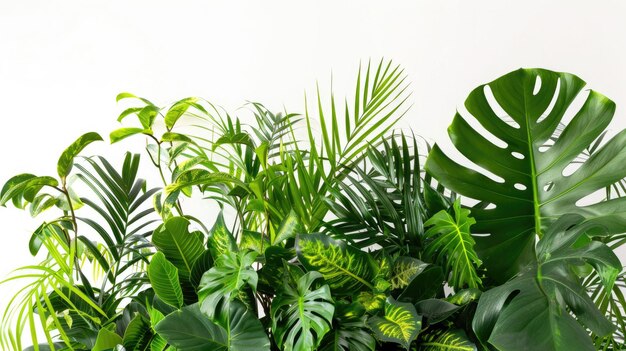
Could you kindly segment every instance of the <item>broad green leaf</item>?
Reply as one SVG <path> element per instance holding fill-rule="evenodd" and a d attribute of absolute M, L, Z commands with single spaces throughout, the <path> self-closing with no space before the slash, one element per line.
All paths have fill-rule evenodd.
<path fill-rule="evenodd" d="M 572 247 L 576 240 L 589 231 L 596 229 L 588 222 L 581 224 L 583 217 L 576 215 L 567 215 L 561 217 L 548 228 L 537 246 L 538 256 L 534 265 L 516 277 L 504 284 L 485 292 L 481 295 L 472 325 L 477 336 L 482 342 L 491 344 L 497 348 L 515 351 L 531 349 L 538 350 L 595 350 L 589 335 L 580 323 L 597 335 L 604 336 L 611 333 L 614 327 L 598 309 L 571 267 L 585 261 L 610 266 L 618 269 L 622 267 L 614 253 L 604 259 L 604 263 L 598 263 L 595 251 L 599 242 L 593 242 L 581 247 Z"/>
<path fill-rule="evenodd" d="M 426 244 L 425 255 L 433 257 L 435 262 L 446 269 L 449 276 L 448 283 L 454 288 L 459 289 L 464 287 L 477 288 L 481 285 L 481 280 L 477 273 L 477 269 L 482 263 L 478 257 L 474 249 L 475 242 L 470 231 L 470 226 L 475 224 L 475 220 L 469 216 L 470 210 L 461 208 L 460 199 L 457 199 L 453 205 L 454 216 L 444 210 L 437 213 L 423 224 L 426 227 L 430 227 L 425 234 L 425 238 L 431 239 Z"/>
<path fill-rule="evenodd" d="M 237 244 L 232 234 L 226 226 L 224 219 L 223 213 L 221 210 L 214 224 L 211 230 L 210 230 L 207 242 L 208 249 L 211 251 L 211 255 L 216 258 L 226 253 L 239 251 L 238 250 Z"/>
<path fill-rule="evenodd" d="M 202 278 L 203 274 L 211 268 L 213 267 L 214 263 L 213 257 L 207 248 L 202 254 L 195 262 L 192 268 L 190 276 L 190 281 L 194 287 L 194 288 L 198 288 Z"/>
<path fill-rule="evenodd" d="M 180 117 L 184 115 L 191 106 L 196 106 L 197 98 L 192 97 L 190 98 L 186 98 L 176 102 L 170 108 L 167 112 L 165 116 L 165 123 L 168 130 L 171 130 Z"/>
<path fill-rule="evenodd" d="M 376 341 L 366 323 L 367 318 L 361 308 L 355 303 L 350 304 L 339 302 L 336 302 L 336 308 L 333 320 L 333 325 L 331 329 L 325 336 L 321 344 L 318 349 L 320 351 L 374 351 L 376 346 Z"/>
<path fill-rule="evenodd" d="M 372 283 L 377 271 L 376 265 L 369 255 L 348 245 L 342 241 L 335 240 L 323 234 L 303 234 L 297 236 L 296 247 L 299 261 L 307 268 L 307 270 L 320 272 L 335 294 L 353 294 L 365 287 L 372 289 L 374 288 Z"/>
<path fill-rule="evenodd" d="M 152 329 L 148 320 L 138 313 L 131 321 L 126 330 L 123 339 L 123 345 L 126 351 L 139 351 L 148 350 L 150 343 L 154 336 Z"/>
<path fill-rule="evenodd" d="M 298 216 L 293 209 L 289 213 L 283 220 L 277 230 L 272 240 L 272 244 L 275 245 L 284 241 L 290 238 L 294 238 L 295 236 L 303 231 L 300 221 Z"/>
<path fill-rule="evenodd" d="M 246 249 L 253 250 L 261 254 L 268 248 L 271 246 L 269 240 L 266 236 L 261 233 L 244 229 L 241 236 L 239 247 L 241 249 Z"/>
<path fill-rule="evenodd" d="M 186 218 L 180 217 L 174 217 L 169 219 L 155 230 L 152 239 L 153 243 L 178 270 L 179 277 L 184 280 L 188 280 L 195 261 L 201 256 L 204 251 L 203 244 L 198 237 L 189 232 L 189 222 Z"/>
<path fill-rule="evenodd" d="M 255 291 L 258 280 L 257 273 L 252 267 L 257 255 L 255 251 L 249 252 L 241 251 L 239 252 L 227 252 L 218 257 L 215 261 L 215 266 L 210 269 L 203 275 L 199 286 L 198 295 L 203 311 L 213 318 L 215 310 L 222 301 L 228 302 L 235 298 L 240 291 L 247 285 Z"/>
<path fill-rule="evenodd" d="M 250 314 L 241 303 L 235 301 L 230 303 L 227 312 L 222 311 L 220 315 L 214 322 L 203 312 L 198 304 L 183 307 L 183 309 L 174 312 L 164 318 L 155 328 L 158 334 L 165 338 L 170 345 L 184 351 L 203 351 L 207 350 L 216 351 L 270 351 L 270 342 L 262 326 L 257 317 Z"/>
<path fill-rule="evenodd" d="M 67 177 L 70 173 L 74 162 L 74 158 L 88 145 L 93 142 L 98 141 L 103 141 L 102 137 L 98 134 L 94 132 L 90 132 L 83 135 L 71 144 L 68 148 L 64 150 L 59 159 L 57 163 L 57 170 L 59 177 L 63 179 Z"/>
<path fill-rule="evenodd" d="M 391 342 L 399 344 L 408 350 L 411 343 L 417 336 L 421 328 L 421 317 L 417 314 L 414 306 L 409 303 L 401 303 L 396 301 L 390 296 L 385 303 L 384 311 L 384 315 L 380 316 L 375 316 L 368 319 L 368 324 L 375 334 L 378 339 L 384 342 Z"/>
<path fill-rule="evenodd" d="M 203 188 L 216 185 L 236 186 L 240 186 L 245 189 L 249 190 L 246 184 L 237 178 L 227 173 L 221 172 L 213 172 L 202 169 L 191 169 L 180 173 L 176 181 L 165 188 L 166 197 L 165 201 L 168 203 L 174 203 L 176 200 L 181 190 L 197 185 Z"/>
<path fill-rule="evenodd" d="M 453 304 L 445 300 L 441 299 L 427 299 L 418 302 L 415 305 L 417 313 L 425 318 L 428 324 L 433 324 L 438 323 L 444 320 L 453 314 L 462 307 Z"/>
<path fill-rule="evenodd" d="M 91 351 L 102 351 L 109 350 L 119 345 L 123 344 L 123 340 L 121 336 L 110 330 L 106 328 L 101 328 L 98 334 L 95 344 Z"/>
<path fill-rule="evenodd" d="M 147 105 L 140 110 L 137 114 L 139 120 L 144 129 L 151 130 L 157 115 L 159 114 L 160 110 L 159 108 L 153 105 Z"/>
<path fill-rule="evenodd" d="M 443 292 L 443 286 L 445 281 L 443 271 L 441 267 L 434 265 L 428 265 L 421 273 L 414 277 L 404 289 L 402 293 L 397 298 L 397 300 L 403 302 L 410 302 L 414 303 L 426 299 L 435 297 L 438 293 Z"/>
<path fill-rule="evenodd" d="M 404 256 L 400 256 L 393 263 L 390 280 L 391 285 L 391 289 L 402 289 L 409 285 L 410 282 L 426 268 L 429 265 L 415 258 Z"/>
<path fill-rule="evenodd" d="M 152 132 L 148 129 L 128 127 L 129 128 L 120 128 L 110 133 L 110 143 L 113 144 L 133 135 L 140 134 L 140 133 L 147 134 L 152 134 Z"/>
<path fill-rule="evenodd" d="M 152 257 L 149 265 L 147 271 L 150 282 L 155 293 L 162 301 L 177 308 L 183 307 L 183 295 L 179 280 L 178 269 L 171 263 L 167 260 L 162 252 L 156 252 Z"/>
<path fill-rule="evenodd" d="M 585 155 L 612 120 L 616 105 L 604 96 L 592 90 L 582 93 L 585 82 L 571 74 L 538 69 L 519 69 L 475 89 L 464 103 L 471 117 L 462 117 L 458 112 L 449 129 L 450 136 L 457 150 L 479 167 L 473 169 L 461 165 L 446 156 L 436 144 L 433 148 L 424 167 L 444 186 L 457 193 L 480 201 L 480 205 L 471 209 L 477 223 L 473 228 L 475 233 L 488 234 L 475 237 L 478 252 L 491 276 L 502 282 L 513 276 L 534 259 L 534 249 L 537 235 L 542 236 L 549 225 L 557 218 L 566 213 L 579 213 L 589 220 L 600 222 L 607 227 L 610 234 L 626 232 L 626 198 L 617 198 L 606 201 L 592 200 L 583 205 L 580 200 L 595 192 L 613 184 L 626 177 L 626 130 L 621 132 L 594 151 L 591 156 Z M 465 118 L 475 119 L 491 136 L 483 135 L 468 123 Z M 576 98 L 583 94 L 584 102 L 581 107 L 574 107 Z M 568 123 L 563 118 L 570 109 L 575 115 Z"/>
<path fill-rule="evenodd" d="M 281 290 L 273 300 L 271 308 L 272 326 L 275 341 L 280 348 L 286 351 L 301 350 L 313 350 L 317 348 L 325 334 L 331 329 L 334 308 L 332 296 L 328 285 L 322 285 L 323 279 L 320 273 L 312 271 L 300 277 L 297 282 L 287 281 Z"/>
<path fill-rule="evenodd" d="M 231 134 L 227 134 L 222 136 L 216 140 L 213 144 L 213 150 L 216 150 L 219 146 L 227 144 L 238 144 L 245 145 L 249 147 L 254 148 L 254 142 L 248 133 L 241 132 L 239 133 Z"/>
<path fill-rule="evenodd" d="M 459 329 L 451 329 L 449 330 L 440 330 L 426 334 L 423 338 L 420 339 L 418 351 L 477 351 L 476 347 L 467 336 L 463 330 Z"/>
<path fill-rule="evenodd" d="M 20 175 L 22 176 L 14 177 L 8 181 L 3 188 L 2 196 L 0 198 L 0 206 L 4 206 L 11 199 L 17 208 L 23 208 L 23 200 L 32 201 L 34 197 L 44 186 L 57 187 L 59 184 L 57 180 L 48 176 L 41 176 L 41 177 L 26 175 Z"/>

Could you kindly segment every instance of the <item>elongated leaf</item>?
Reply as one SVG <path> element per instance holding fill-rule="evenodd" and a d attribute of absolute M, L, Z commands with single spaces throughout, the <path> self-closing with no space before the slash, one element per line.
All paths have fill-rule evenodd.
<path fill-rule="evenodd" d="M 298 216 L 293 209 L 291 210 L 288 215 L 284 218 L 279 227 L 273 239 L 272 240 L 272 244 L 275 245 L 284 241 L 290 238 L 294 238 L 297 234 L 302 232 L 302 227 Z"/>
<path fill-rule="evenodd" d="M 297 237 L 296 247 L 299 261 L 310 271 L 316 271 L 320 272 L 335 294 L 352 294 L 364 287 L 373 288 L 373 279 L 376 275 L 377 271 L 376 265 L 369 255 L 357 249 L 351 247 L 342 241 L 335 240 L 323 234 L 304 234 Z"/>
<path fill-rule="evenodd" d="M 198 99 L 192 97 L 190 98 L 186 98 L 176 102 L 170 108 L 167 112 L 165 116 L 165 123 L 168 130 L 171 130 L 180 117 L 184 115 L 191 106 L 200 106 L 196 104 Z"/>
<path fill-rule="evenodd" d="M 57 163 L 57 170 L 59 177 L 63 179 L 69 175 L 73 166 L 74 158 L 88 145 L 93 142 L 98 141 L 103 141 L 102 137 L 98 134 L 94 132 L 90 132 L 85 134 L 80 137 L 69 146 L 61 155 Z"/>
<path fill-rule="evenodd" d="M 474 232 L 489 235 L 476 237 L 477 250 L 491 275 L 502 282 L 516 274 L 520 269 L 533 260 L 536 235 L 542 236 L 547 227 L 559 216 L 568 213 L 580 213 L 588 220 L 598 221 L 608 228 L 609 233 L 620 233 L 626 231 L 626 197 L 602 202 L 590 200 L 590 204 L 580 205 L 579 200 L 626 177 L 626 131 L 622 131 L 598 149 L 584 162 L 577 158 L 599 138 L 612 119 L 616 104 L 592 89 L 569 123 L 563 119 L 586 83 L 572 74 L 536 69 L 519 69 L 473 90 L 464 104 L 469 112 L 499 142 L 482 135 L 457 113 L 449 129 L 451 140 L 463 155 L 481 168 L 475 170 L 460 165 L 446 156 L 438 146 L 433 147 L 426 164 L 426 170 L 448 189 L 482 202 L 471 211 L 477 221 Z M 578 167 L 570 176 L 562 175 L 573 167 Z M 504 181 L 493 180 L 490 172 Z M 561 124 L 566 125 L 562 131 L 556 129 Z"/>
<path fill-rule="evenodd" d="M 597 260 L 596 254 L 588 254 L 589 248 L 595 246 L 590 244 L 580 247 L 571 248 L 577 239 L 593 228 L 589 223 L 581 224 L 583 217 L 576 215 L 567 215 L 554 222 L 538 245 L 537 263 L 528 270 L 505 284 L 483 293 L 480 299 L 472 325 L 479 339 L 500 349 L 513 350 L 526 350 L 530 348 L 538 350 L 596 350 L 590 338 L 579 322 L 599 336 L 606 336 L 615 328 L 596 307 L 573 271 L 572 266 L 577 265 L 583 260 L 587 262 Z M 603 264 L 619 269 L 620 265 L 618 258 L 609 250 Z M 575 314 L 577 320 L 569 313 Z"/>
<path fill-rule="evenodd" d="M 331 294 L 328 285 L 315 284 L 318 280 L 322 281 L 322 274 L 313 271 L 305 274 L 294 284 L 287 282 L 280 293 L 272 300 L 271 313 L 273 326 L 272 327 L 274 337 L 278 346 L 285 351 L 302 350 L 312 350 L 317 348 L 325 334 L 330 330 L 334 311 Z"/>
<path fill-rule="evenodd" d="M 451 286 L 458 289 L 465 287 L 476 288 L 481 285 L 481 280 L 477 273 L 477 269 L 482 263 L 478 257 L 474 249 L 475 242 L 470 231 L 470 226 L 475 224 L 475 220 L 470 216 L 470 210 L 461 208 L 460 199 L 457 199 L 453 206 L 454 216 L 444 210 L 437 213 L 423 224 L 426 227 L 431 227 L 425 232 L 425 237 L 431 239 L 426 248 L 425 254 L 431 257 L 434 257 L 434 261 L 446 269 L 450 277 L 448 281 Z"/>
<path fill-rule="evenodd" d="M 32 201 L 36 194 L 45 186 L 54 187 L 58 186 L 58 181 L 52 177 L 44 176 L 37 177 L 37 176 L 30 177 L 29 175 L 23 175 L 24 177 L 17 178 L 15 177 L 8 181 L 4 186 L 2 195 L 0 198 L 0 206 L 4 206 L 11 199 L 17 208 L 22 208 L 23 200 Z M 19 183 L 15 183 L 19 180 Z"/>
<path fill-rule="evenodd" d="M 110 133 L 110 143 L 112 144 L 118 142 L 131 136 L 134 135 L 142 133 L 147 134 L 152 134 L 151 130 L 140 128 L 134 128 L 128 127 L 130 128 L 121 128 L 114 131 Z"/>
<path fill-rule="evenodd" d="M 239 251 L 238 250 L 237 244 L 232 234 L 226 226 L 224 220 L 223 213 L 221 210 L 209 234 L 207 244 L 212 256 L 216 258 L 226 253 Z"/>
<path fill-rule="evenodd" d="M 183 295 L 179 280 L 178 269 L 171 263 L 167 260 L 162 252 L 157 252 L 152 257 L 148 269 L 148 275 L 153 289 L 156 295 L 164 302 L 177 308 L 183 307 Z"/>
<path fill-rule="evenodd" d="M 420 340 L 418 351 L 476 351 L 477 347 L 471 342 L 463 330 L 446 330 L 444 331 L 438 331 L 429 333 Z"/>
<path fill-rule="evenodd" d="M 385 303 L 384 312 L 384 316 L 375 316 L 368 319 L 368 324 L 374 332 L 379 340 L 386 342 L 391 342 L 399 344 L 408 350 L 412 341 L 415 340 L 421 328 L 421 316 L 417 315 L 415 308 L 412 304 L 396 302 L 393 298 L 389 297 Z"/>
<path fill-rule="evenodd" d="M 390 279 L 391 287 L 393 289 L 400 289 L 404 288 L 409 285 L 411 281 L 425 269 L 429 265 L 421 261 L 411 257 L 401 256 L 395 260 L 393 266 Z"/>

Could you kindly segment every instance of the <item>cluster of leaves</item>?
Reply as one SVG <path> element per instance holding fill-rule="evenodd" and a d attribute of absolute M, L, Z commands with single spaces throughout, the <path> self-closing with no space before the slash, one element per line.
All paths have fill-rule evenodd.
<path fill-rule="evenodd" d="M 473 91 L 466 103 L 469 112 L 506 147 L 493 144 L 457 115 L 449 131 L 456 148 L 485 172 L 460 166 L 434 145 L 423 168 L 416 137 L 390 131 L 407 110 L 407 84 L 402 69 L 387 61 L 359 69 L 353 104 L 337 105 L 332 94 L 327 108 L 318 90 L 313 114 L 307 104 L 304 115 L 273 113 L 258 103 L 249 104 L 250 124 L 201 99 L 190 97 L 162 107 L 126 92 L 117 99 L 136 103 L 119 114 L 119 121 L 136 116 L 140 127 L 124 127 L 110 133 L 111 143 L 142 134 L 148 140 L 146 150 L 164 185 L 150 190 L 138 176 L 139 155 L 126 155 L 120 174 L 105 158 L 76 158 L 86 145 L 102 138 L 90 132 L 73 143 L 59 159 L 58 178 L 21 174 L 9 180 L 0 193 L 0 203 L 30 208 L 33 215 L 56 206 L 63 214 L 56 220 L 44 223 L 33 235 L 29 246 L 34 256 L 45 246 L 47 256 L 41 265 L 20 268 L 8 281 L 28 281 L 10 303 L 2 320 L 0 343 L 3 349 L 22 349 L 22 332 L 29 328 L 34 350 L 410 350 L 545 350 L 617 348 L 624 333 L 620 262 L 611 249 L 622 244 L 626 223 L 619 195 L 584 207 L 574 203 L 603 188 L 618 189 L 626 173 L 619 165 L 625 153 L 622 133 L 601 147 L 602 132 L 612 117 L 613 103 L 592 91 L 580 111 L 563 129 L 563 115 L 584 84 L 576 76 L 542 70 L 518 70 Z M 197 215 L 187 203 L 193 198 L 208 200 L 214 207 Z M 580 166 L 571 176 L 563 176 L 563 169 L 575 162 Z M 478 201 L 475 206 L 463 206 L 459 194 Z M 83 272 L 87 266 L 95 272 L 90 280 Z M 490 174 L 503 178 L 503 182 L 493 181 Z"/>

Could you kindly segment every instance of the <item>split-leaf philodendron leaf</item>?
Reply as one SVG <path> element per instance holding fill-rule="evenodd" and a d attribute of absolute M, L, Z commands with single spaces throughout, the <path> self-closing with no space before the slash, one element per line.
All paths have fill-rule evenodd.
<path fill-rule="evenodd" d="M 504 284 L 483 293 L 480 299 L 473 322 L 473 328 L 480 340 L 502 350 L 513 351 L 520 351 L 529 349 L 550 351 L 571 350 L 596 350 L 581 323 L 597 335 L 604 336 L 612 332 L 614 327 L 597 308 L 571 267 L 585 262 L 599 268 L 605 277 L 605 284 L 609 289 L 621 268 L 620 261 L 606 245 L 595 240 L 581 247 L 575 241 L 589 231 L 596 229 L 590 222 L 582 223 L 584 219 L 578 215 L 567 215 L 554 222 L 537 245 L 537 254 L 536 263 L 530 266 L 518 276 Z"/>
<path fill-rule="evenodd" d="M 444 186 L 460 194 L 481 201 L 471 211 L 478 223 L 473 227 L 474 233 L 486 235 L 476 236 L 477 250 L 491 275 L 502 282 L 514 275 L 533 259 L 535 241 L 556 218 L 570 212 L 582 214 L 587 220 L 598 221 L 607 227 L 612 234 L 626 231 L 626 198 L 620 198 L 583 205 L 578 201 L 626 177 L 626 130 L 619 133 L 590 156 L 583 155 L 601 135 L 612 119 L 616 106 L 611 100 L 592 90 L 581 92 L 586 83 L 575 75 L 539 69 L 519 69 L 477 88 L 471 92 L 465 103 L 468 112 L 490 135 L 485 135 L 469 124 L 466 118 L 457 113 L 448 131 L 457 150 L 481 168 L 468 168 L 452 160 L 435 144 L 424 168 Z M 587 95 L 581 107 L 572 111 L 575 99 L 582 94 Z M 571 175 L 564 176 L 566 169 L 579 166 Z M 568 110 L 575 113 L 570 122 L 565 117 Z M 493 180 L 489 173 L 494 174 L 500 180 Z"/>

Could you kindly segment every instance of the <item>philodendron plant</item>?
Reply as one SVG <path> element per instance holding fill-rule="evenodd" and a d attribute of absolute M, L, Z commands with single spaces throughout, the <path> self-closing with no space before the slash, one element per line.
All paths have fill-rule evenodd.
<path fill-rule="evenodd" d="M 407 110 L 408 86 L 402 69 L 388 61 L 360 68 L 352 103 L 338 104 L 331 93 L 328 107 L 319 92 L 311 109 L 305 102 L 304 114 L 274 113 L 257 103 L 246 104 L 248 116 L 236 117 L 200 98 L 186 98 L 164 106 L 125 92 L 117 97 L 130 105 L 119 115 L 119 122 L 136 121 L 109 134 L 112 143 L 139 136 L 147 141 L 146 154 L 163 184 L 153 188 L 140 178 L 140 155 L 128 153 L 119 169 L 105 158 L 79 156 L 89 144 L 103 139 L 96 133 L 85 134 L 64 151 L 59 159 L 57 177 L 21 174 L 8 180 L 0 194 L 0 203 L 30 210 L 34 217 L 44 211 L 59 213 L 34 230 L 29 246 L 31 254 L 44 258 L 40 264 L 20 268 L 6 280 L 25 284 L 10 301 L 0 323 L 0 348 L 9 350 L 51 350 L 297 350 L 620 350 L 625 329 L 622 265 L 612 250 L 626 241 L 626 201 L 620 196 L 625 188 L 626 131 L 604 143 L 605 130 L 613 115 L 614 103 L 596 92 L 580 93 L 584 83 L 574 75 L 537 69 L 520 69 L 474 90 L 466 102 L 468 117 L 458 113 L 448 131 L 455 146 L 475 166 L 457 164 L 435 144 L 425 161 L 414 135 L 391 130 Z M 575 112 L 575 99 L 586 99 Z M 198 200 L 210 204 L 199 211 Z"/>

